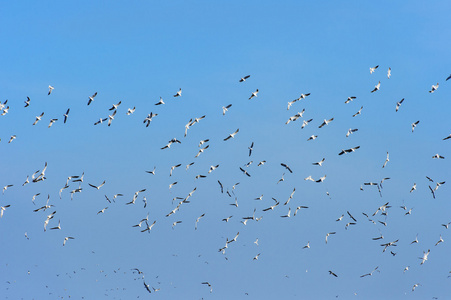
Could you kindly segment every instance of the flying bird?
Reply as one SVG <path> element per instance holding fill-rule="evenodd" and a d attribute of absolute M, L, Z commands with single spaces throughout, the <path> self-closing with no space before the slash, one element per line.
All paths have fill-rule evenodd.
<path fill-rule="evenodd" d="M 284 167 L 286 169 L 291 173 L 293 173 L 289 166 L 284 163 L 279 164 Z"/>
<path fill-rule="evenodd" d="M 240 167 L 240 169 L 243 173 L 249 177 L 251 177 L 251 176 L 247 171 Z"/>
<path fill-rule="evenodd" d="M 397 113 L 399 109 L 404 100 L 404 98 L 403 98 L 398 102 L 396 104 L 396 111 Z"/>
<path fill-rule="evenodd" d="M 27 96 L 27 100 L 25 102 L 25 106 L 23 107 L 28 107 L 30 104 L 31 99 Z"/>
<path fill-rule="evenodd" d="M 363 106 L 361 106 L 360 110 L 351 117 L 354 117 L 358 115 L 362 113 L 361 112 L 363 108 Z"/>
<path fill-rule="evenodd" d="M 372 93 L 379 90 L 380 88 L 380 80 L 377 85 L 375 87 L 371 92 Z"/>
<path fill-rule="evenodd" d="M 245 80 L 248 79 L 250 76 L 251 75 L 247 75 L 243 77 L 238 81 L 241 82 L 247 81 Z"/>
<path fill-rule="evenodd" d="M 360 146 L 356 146 L 356 147 L 344 150 L 343 150 L 337 155 L 341 155 L 353 152 L 356 152 L 354 151 L 360 148 Z"/>
<path fill-rule="evenodd" d="M 347 133 L 346 136 L 347 137 L 348 137 L 353 133 L 359 130 L 357 129 L 352 129 L 350 128 Z"/>
<path fill-rule="evenodd" d="M 256 91 L 252 93 L 248 100 L 250 100 L 255 97 L 257 97 L 257 95 L 259 91 L 257 88 Z"/>
<path fill-rule="evenodd" d="M 375 73 L 375 70 L 380 66 L 378 65 L 374 66 L 376 67 L 370 67 L 370 73 L 371 75 L 374 71 Z"/>
<path fill-rule="evenodd" d="M 36 116 L 36 120 L 35 121 L 32 125 L 36 125 L 41 119 L 44 115 L 44 112 L 43 112 L 38 116 Z"/>
<path fill-rule="evenodd" d="M 97 96 L 97 92 L 96 92 L 91 96 L 90 96 L 87 104 L 88 106 L 93 102 L 95 97 Z"/>
<path fill-rule="evenodd" d="M 177 92 L 174 96 L 173 94 L 173 97 L 180 97 L 182 93 L 182 89 L 180 87 L 178 92 L 177 90 Z"/>
<path fill-rule="evenodd" d="M 382 167 L 382 168 L 386 168 L 385 167 L 389 161 L 389 153 L 387 150 L 386 159 Z"/>
<path fill-rule="evenodd" d="M 155 103 L 155 105 L 161 105 L 165 104 L 162 98 L 161 96 L 159 102 Z"/>
<path fill-rule="evenodd" d="M 391 69 L 389 66 L 387 73 L 387 78 L 390 79 L 391 75 Z"/>
<path fill-rule="evenodd" d="M 437 85 L 432 85 L 431 90 L 430 89 L 429 93 L 433 93 L 434 92 L 438 89 L 439 85 L 439 83 L 435 84 Z"/>
<path fill-rule="evenodd" d="M 50 85 L 49 84 L 49 88 L 48 95 L 50 95 L 54 89 L 54 87 Z"/>
<path fill-rule="evenodd" d="M 411 124 L 412 130 L 413 133 L 415 128 L 419 123 L 420 121 L 417 121 Z"/>
<path fill-rule="evenodd" d="M 49 129 L 53 124 L 54 123 L 57 121 L 59 120 L 57 119 L 51 119 L 49 124 L 48 127 Z"/>
<path fill-rule="evenodd" d="M 126 115 L 130 115 L 134 113 L 136 108 L 137 107 L 133 107 L 133 109 L 129 108 L 127 110 Z"/>
<path fill-rule="evenodd" d="M 322 166 L 323 162 L 324 164 L 325 159 L 324 157 L 321 161 L 312 163 L 314 165 Z"/>
<path fill-rule="evenodd" d="M 70 109 L 69 107 L 64 115 L 63 114 L 64 120 L 64 125 L 66 123 Z"/>
<path fill-rule="evenodd" d="M 229 136 L 225 138 L 224 141 L 226 141 L 230 139 L 230 138 L 234 138 L 235 136 L 239 131 L 239 129 L 236 130 L 236 131 L 228 135 Z"/>
<path fill-rule="evenodd" d="M 355 96 L 351 96 L 350 98 L 349 96 L 345 102 L 345 104 L 347 104 L 357 98 Z"/>
<path fill-rule="evenodd" d="M 327 125 L 335 119 L 333 118 L 332 118 L 328 120 L 324 119 L 323 123 L 318 127 L 321 128 L 326 125 Z"/>
<path fill-rule="evenodd" d="M 111 108 L 108 110 L 112 111 L 110 110 L 115 110 L 121 105 L 121 101 L 120 100 L 117 104 L 113 104 Z"/>
<path fill-rule="evenodd" d="M 252 142 L 250 146 L 249 148 L 248 146 L 249 152 L 249 158 L 251 156 L 254 144 L 254 142 Z"/>
<path fill-rule="evenodd" d="M 225 106 L 222 107 L 223 113 L 224 116 L 225 114 L 232 105 L 233 104 L 230 104 L 228 105 L 224 107 Z"/>

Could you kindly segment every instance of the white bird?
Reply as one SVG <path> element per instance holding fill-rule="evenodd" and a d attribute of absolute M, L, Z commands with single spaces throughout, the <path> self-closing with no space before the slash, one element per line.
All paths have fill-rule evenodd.
<path fill-rule="evenodd" d="M 379 90 L 380 88 L 380 84 L 381 86 L 380 82 L 380 80 L 377 85 L 375 87 L 371 92 L 372 93 Z"/>
<path fill-rule="evenodd" d="M 289 218 L 291 215 L 291 208 L 289 208 L 289 210 L 287 214 L 280 217 L 286 218 L 287 216 Z"/>
<path fill-rule="evenodd" d="M 304 178 L 304 180 L 316 181 L 311 177 L 311 176 L 310 174 L 308 177 Z"/>
<path fill-rule="evenodd" d="M 257 97 L 257 95 L 259 91 L 257 88 L 256 91 L 252 93 L 253 94 L 249 97 L 249 101 L 250 100 L 255 97 Z"/>
<path fill-rule="evenodd" d="M 224 141 L 226 141 L 230 139 L 230 138 L 234 138 L 235 136 L 239 131 L 239 129 L 236 130 L 236 131 L 228 135 L 229 136 L 225 138 Z"/>
<path fill-rule="evenodd" d="M 64 121 L 64 125 L 66 122 L 68 117 L 69 111 L 70 113 L 70 109 L 69 107 L 64 115 L 63 113 Z"/>
<path fill-rule="evenodd" d="M 302 125 L 301 128 L 302 130 L 305 126 L 309 125 L 307 124 L 309 123 L 314 119 L 310 119 L 308 120 L 304 120 Z"/>
<path fill-rule="evenodd" d="M 53 124 L 54 123 L 57 121 L 59 120 L 57 119 L 51 119 L 49 124 L 48 127 L 49 129 Z"/>
<path fill-rule="evenodd" d="M 418 259 L 420 259 L 423 261 L 419 264 L 421 265 L 425 263 L 424 262 L 428 260 L 428 256 L 430 252 L 429 248 L 427 252 L 423 251 L 423 256 Z"/>
<path fill-rule="evenodd" d="M 309 249 L 310 248 L 309 241 L 308 242 L 302 249 Z"/>
<path fill-rule="evenodd" d="M 258 258 L 260 255 L 260 253 L 259 253 L 252 259 L 254 260 L 258 260 Z"/>
<path fill-rule="evenodd" d="M 158 116 L 158 114 L 151 112 L 144 120 L 143 123 L 146 123 L 147 121 L 146 127 L 148 127 L 149 126 L 151 121 L 152 121 L 153 117 Z"/>
<path fill-rule="evenodd" d="M 412 292 L 416 290 L 414 289 L 420 285 L 421 284 L 417 283 L 415 284 L 414 284 L 412 288 Z"/>
<path fill-rule="evenodd" d="M 325 159 L 324 157 L 321 161 L 312 163 L 314 165 L 322 166 L 323 162 L 324 164 Z"/>
<path fill-rule="evenodd" d="M 87 184 L 90 186 L 97 189 L 98 190 L 104 185 L 106 181 L 105 180 L 98 186 L 96 186 L 89 183 Z"/>
<path fill-rule="evenodd" d="M 120 100 L 117 104 L 113 104 L 112 107 L 108 110 L 115 110 L 121 105 L 121 101 Z"/>
<path fill-rule="evenodd" d="M 140 231 L 143 232 L 148 231 L 150 234 L 150 230 L 151 231 L 153 226 L 156 224 L 156 220 L 150 225 L 149 225 L 147 220 L 145 220 L 146 224 L 146 229 Z"/>
<path fill-rule="evenodd" d="M 389 66 L 387 73 L 387 78 L 390 79 L 391 75 L 391 69 Z"/>
<path fill-rule="evenodd" d="M 378 65 L 374 66 L 376 67 L 370 67 L 370 73 L 371 75 L 374 71 L 375 73 L 375 70 L 380 66 Z"/>
<path fill-rule="evenodd" d="M 178 92 L 177 90 L 177 93 L 173 96 L 176 97 L 180 97 L 182 93 L 182 89 L 180 88 Z"/>
<path fill-rule="evenodd" d="M 110 126 L 112 122 L 113 119 L 114 121 L 114 116 L 115 116 L 117 111 L 115 110 L 112 115 L 108 115 L 108 126 Z"/>
<path fill-rule="evenodd" d="M 431 90 L 430 89 L 429 93 L 433 93 L 434 92 L 438 89 L 439 85 L 439 83 L 435 84 L 437 85 L 432 85 Z"/>
<path fill-rule="evenodd" d="M 65 246 L 66 242 L 70 239 L 74 239 L 74 237 L 65 237 L 63 242 L 63 246 Z"/>
<path fill-rule="evenodd" d="M 389 161 L 389 153 L 387 150 L 386 159 L 382 167 L 382 168 L 386 168 L 385 167 Z"/>
<path fill-rule="evenodd" d="M 325 242 L 327 245 L 328 241 L 328 237 L 333 234 L 336 234 L 336 232 L 330 232 L 326 234 Z"/>
<path fill-rule="evenodd" d="M 404 100 L 404 98 L 403 98 L 398 102 L 396 104 L 396 111 L 397 113 L 399 109 Z"/>
<path fill-rule="evenodd" d="M 87 104 L 88 106 L 93 102 L 95 97 L 96 97 L 97 93 L 96 91 L 92 96 L 90 96 Z"/>
<path fill-rule="evenodd" d="M 318 137 L 317 135 L 314 135 L 310 136 L 307 140 L 307 141 L 314 140 Z"/>
<path fill-rule="evenodd" d="M 209 145 L 206 146 L 206 147 L 199 149 L 199 151 L 195 157 L 196 158 L 202 153 L 204 153 L 202 152 L 209 148 Z"/>
<path fill-rule="evenodd" d="M 7 185 L 3 187 L 2 194 L 4 194 L 4 193 L 8 188 L 14 186 L 11 184 L 9 185 Z"/>
<path fill-rule="evenodd" d="M 155 105 L 161 105 L 165 104 L 162 98 L 163 97 L 160 97 L 159 102 L 155 103 Z"/>
<path fill-rule="evenodd" d="M 332 120 L 333 122 L 334 118 L 332 118 L 328 120 L 324 119 L 323 123 L 318 127 L 321 128 L 326 125 L 328 125 Z"/>
<path fill-rule="evenodd" d="M 446 158 L 438 154 L 434 154 L 436 155 L 432 156 L 433 159 L 443 159 Z"/>
<path fill-rule="evenodd" d="M 195 225 L 195 230 L 197 230 L 197 225 L 200 219 L 205 216 L 205 213 L 204 213 L 199 217 L 197 219 Z"/>
<path fill-rule="evenodd" d="M 321 182 L 322 182 L 326 179 L 326 175 L 324 175 L 324 176 L 314 182 L 320 183 Z"/>
<path fill-rule="evenodd" d="M 241 82 L 247 81 L 245 80 L 248 79 L 250 76 L 251 75 L 247 75 L 243 77 L 238 81 Z"/>
<path fill-rule="evenodd" d="M 54 88 L 53 86 L 49 85 L 49 89 L 48 94 L 49 96 L 51 94 Z"/>
<path fill-rule="evenodd" d="M 44 112 L 42 112 L 41 115 L 37 116 L 36 115 L 36 119 L 35 122 L 31 125 L 36 125 L 41 119 L 44 115 Z"/>
<path fill-rule="evenodd" d="M 210 173 L 215 170 L 215 169 L 219 167 L 219 164 L 215 166 L 211 166 L 208 172 L 209 173 Z"/>
<path fill-rule="evenodd" d="M 224 116 L 225 114 L 232 105 L 233 104 L 230 104 L 228 105 L 224 107 L 225 106 L 222 107 L 223 113 Z"/>
<path fill-rule="evenodd" d="M 358 112 L 353 115 L 352 117 L 354 117 L 360 114 L 361 114 L 361 112 L 363 108 L 363 107 L 362 105 Z"/>
<path fill-rule="evenodd" d="M 440 238 L 439 241 L 434 245 L 436 246 L 440 243 L 444 242 L 444 241 L 441 235 L 440 234 Z"/>
<path fill-rule="evenodd" d="M 341 155 L 353 152 L 356 152 L 354 151 L 360 148 L 360 146 L 356 146 L 356 147 L 344 150 L 343 150 L 337 155 Z"/>
<path fill-rule="evenodd" d="M 348 137 L 353 133 L 359 130 L 357 129 L 352 129 L 350 128 L 347 133 L 346 136 L 347 137 Z"/>
<path fill-rule="evenodd" d="M 4 210 L 5 212 L 6 208 L 10 207 L 10 205 L 4 205 L 6 206 L 1 206 L 0 209 L 0 218 L 4 217 L 3 216 Z"/>
<path fill-rule="evenodd" d="M 136 108 L 137 107 L 133 107 L 133 109 L 129 108 L 128 109 L 126 115 L 130 115 L 134 113 Z"/>

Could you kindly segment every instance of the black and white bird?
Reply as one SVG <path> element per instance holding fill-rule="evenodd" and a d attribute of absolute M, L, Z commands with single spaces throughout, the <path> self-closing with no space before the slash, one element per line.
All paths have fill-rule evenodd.
<path fill-rule="evenodd" d="M 413 133 L 415 128 L 419 123 L 420 121 L 419 120 L 411 124 L 412 131 Z"/>
<path fill-rule="evenodd" d="M 237 133 L 239 132 L 239 127 L 236 131 L 228 135 L 229 136 L 225 138 L 224 141 L 226 141 L 230 139 L 230 138 L 234 138 Z"/>
<path fill-rule="evenodd" d="M 399 109 L 404 100 L 404 98 L 403 98 L 398 102 L 396 104 L 396 111 L 397 113 Z"/>
<path fill-rule="evenodd" d="M 358 112 L 357 112 L 351 117 L 354 117 L 360 114 L 361 114 L 361 112 L 363 108 L 363 107 L 362 105 Z"/>
<path fill-rule="evenodd" d="M 337 155 L 341 155 L 353 152 L 356 152 L 354 151 L 360 148 L 360 146 L 357 146 L 349 149 L 343 150 Z"/>
<path fill-rule="evenodd" d="M 250 76 L 251 75 L 247 75 L 243 77 L 238 81 L 241 82 L 247 81 L 245 80 L 248 79 Z"/>
<path fill-rule="evenodd" d="M 347 104 L 357 98 L 355 96 L 351 96 L 350 98 L 349 96 L 345 102 L 345 104 Z"/>
<path fill-rule="evenodd" d="M 143 123 L 147 125 L 146 126 L 147 128 L 150 124 L 150 123 L 154 117 L 158 116 L 158 114 L 152 112 L 144 119 Z"/>
<path fill-rule="evenodd" d="M 251 155 L 253 150 L 254 142 L 252 142 L 250 146 L 249 148 L 248 146 L 249 154 L 249 158 Z"/>
<path fill-rule="evenodd" d="M 74 237 L 65 237 L 63 242 L 63 246 L 65 246 L 66 242 L 71 239 L 74 239 Z"/>
<path fill-rule="evenodd" d="M 69 111 L 70 113 L 70 109 L 69 107 L 64 115 L 63 114 L 64 119 L 64 123 L 66 123 L 68 117 Z"/>
<path fill-rule="evenodd" d="M 435 84 L 437 85 L 432 85 L 431 90 L 430 89 L 429 93 L 433 93 L 434 92 L 438 89 L 439 85 L 439 83 Z"/>
<path fill-rule="evenodd" d="M 93 185 L 89 183 L 88 184 L 88 185 L 98 190 L 104 185 L 106 181 L 105 180 L 98 186 Z"/>
<path fill-rule="evenodd" d="M 128 108 L 126 114 L 126 115 L 130 115 L 134 113 L 136 108 L 137 107 L 132 107 L 134 108 Z"/>
<path fill-rule="evenodd" d="M 108 115 L 108 125 L 109 127 L 114 119 L 114 115 L 115 116 L 117 111 L 115 109 L 113 113 L 114 114 Z"/>
<path fill-rule="evenodd" d="M 319 136 L 315 135 L 311 135 L 307 140 L 307 141 L 314 140 Z"/>
<path fill-rule="evenodd" d="M 31 99 L 27 96 L 27 100 L 25 102 L 25 106 L 23 107 L 28 107 L 30 104 Z"/>
<path fill-rule="evenodd" d="M 44 115 L 44 112 L 43 112 L 38 116 L 36 116 L 35 122 L 31 125 L 36 125 L 41 119 Z"/>
<path fill-rule="evenodd" d="M 370 73 L 371 75 L 374 71 L 375 73 L 375 70 L 380 66 L 378 65 L 374 66 L 376 67 L 370 67 Z"/>
<path fill-rule="evenodd" d="M 329 270 L 329 272 L 328 270 L 329 274 L 335 276 L 333 277 L 338 277 L 338 275 L 337 275 L 332 271 Z"/>
<path fill-rule="evenodd" d="M 312 163 L 314 165 L 322 166 L 323 162 L 324 164 L 325 159 L 324 157 L 321 161 Z"/>
<path fill-rule="evenodd" d="M 110 110 L 115 110 L 121 105 L 121 101 L 120 100 L 117 104 L 113 104 L 111 108 L 108 110 L 112 111 Z"/>
<path fill-rule="evenodd" d="M 251 177 L 251 176 L 247 171 L 240 167 L 240 169 L 243 173 L 249 177 Z"/>
<path fill-rule="evenodd" d="M 228 104 L 230 105 L 224 106 L 222 107 L 223 115 L 225 115 L 225 114 L 232 105 L 233 104 Z"/>
<path fill-rule="evenodd" d="M 347 132 L 346 137 L 348 137 L 353 133 L 359 130 L 357 129 L 352 129 L 350 128 Z"/>
<path fill-rule="evenodd" d="M 304 120 L 302 125 L 301 128 L 302 129 L 306 126 L 312 121 L 314 120 L 312 119 L 308 119 L 310 120 Z"/>
<path fill-rule="evenodd" d="M 433 159 L 444 159 L 446 158 L 438 154 L 434 154 L 436 155 L 432 156 Z"/>
<path fill-rule="evenodd" d="M 50 85 L 49 85 L 48 89 L 49 87 L 48 95 L 50 95 L 54 89 L 54 87 Z"/>
<path fill-rule="evenodd" d="M 378 84 L 375 85 L 375 88 L 370 92 L 372 93 L 376 91 L 380 90 L 380 86 L 381 84 L 379 80 Z"/>
<path fill-rule="evenodd" d="M 390 79 L 391 75 L 391 69 L 389 66 L 387 73 L 387 78 Z"/>
<path fill-rule="evenodd" d="M 386 168 L 385 167 L 389 161 L 389 153 L 387 150 L 386 155 L 386 159 L 382 167 L 382 168 Z"/>
<path fill-rule="evenodd" d="M 328 120 L 324 119 L 323 123 L 318 127 L 321 128 L 326 125 L 327 125 L 335 119 L 333 118 L 332 118 Z"/>
<path fill-rule="evenodd" d="M 155 105 L 164 105 L 165 104 L 162 98 L 163 97 L 160 97 L 159 102 L 155 103 Z"/>
<path fill-rule="evenodd" d="M 177 92 L 174 96 L 173 94 L 173 97 L 180 97 L 182 94 L 182 90 L 180 87 L 178 92 L 177 90 Z"/>
<path fill-rule="evenodd" d="M 250 97 L 249 96 L 249 100 L 250 100 L 255 97 L 257 97 L 257 95 L 259 91 L 257 88 L 256 91 L 252 93 Z"/>
<path fill-rule="evenodd" d="M 89 97 L 87 105 L 89 106 L 94 100 L 94 99 L 97 95 L 97 92 L 96 92 L 91 96 Z"/>
<path fill-rule="evenodd" d="M 49 124 L 48 127 L 49 129 L 53 124 L 54 123 L 57 121 L 59 120 L 57 119 L 51 119 Z"/>

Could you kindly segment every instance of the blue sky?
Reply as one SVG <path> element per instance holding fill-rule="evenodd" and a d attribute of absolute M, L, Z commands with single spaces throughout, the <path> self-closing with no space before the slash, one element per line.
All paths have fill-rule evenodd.
<path fill-rule="evenodd" d="M 434 200 L 428 186 L 449 180 L 450 140 L 442 140 L 451 133 L 450 108 L 450 43 L 449 14 L 451 4 L 447 1 L 310 2 L 302 1 L 230 1 L 222 3 L 207 1 L 60 2 L 52 1 L 40 2 L 2 3 L 0 101 L 8 100 L 9 112 L 0 117 L 0 188 L 12 184 L 0 197 L 0 206 L 7 206 L 0 221 L 0 293 L 5 299 L 36 298 L 134 299 L 152 296 L 161 299 L 334 299 L 401 299 L 446 299 L 450 293 L 449 230 L 440 225 L 451 222 L 448 183 L 439 186 Z M 80 185 L 74 182 L 58 196 L 68 177 L 83 174 L 82 193 L 69 194 Z M 44 181 L 22 185 L 26 178 L 48 163 Z M 178 205 L 173 197 L 185 197 L 196 187 L 194 194 L 174 215 L 165 216 Z M 111 114 L 109 107 L 121 101 L 111 125 L 93 123 Z M 149 214 L 149 224 L 157 221 L 149 234 L 133 226 Z M 46 216 L 55 211 L 48 228 L 61 224 L 61 230 L 42 230 Z M 209 139 L 209 147 L 197 158 L 199 140 Z M 366 182 L 377 182 L 386 177 L 380 196 L 376 186 L 361 186 Z M 147 129 L 142 121 L 151 112 L 158 114 Z M 387 216 L 371 214 L 388 201 Z M 398 240 L 397 246 L 382 252 L 381 244 Z M 188 121 L 206 115 L 202 119 L 183 134 Z M 45 211 L 32 212 L 45 204 L 49 195 L 52 208 Z M 287 119 L 305 109 L 303 117 L 286 125 Z M 305 93 L 311 95 L 287 108 L 287 103 Z M 340 150 L 360 146 L 357 151 L 339 157 Z M 218 251 L 239 232 L 237 240 L 229 244 L 224 255 Z M 304 180 L 309 175 L 316 179 L 328 175 L 321 184 Z M 149 295 L 142 282 L 160 290 Z M 347 210 L 357 219 L 356 225 L 345 226 L 350 220 Z M 281 203 L 272 211 L 261 211 L 274 204 L 273 197 Z M 422 266 L 420 257 L 430 248 L 430 256 Z M 161 150 L 174 137 L 182 142 Z M 242 218 L 251 216 L 256 209 L 255 218 L 242 225 Z M 329 125 L 318 128 L 324 119 L 335 118 Z M 93 103 L 87 107 L 88 97 L 98 92 Z M 113 203 L 106 202 L 118 193 L 124 194 Z M 87 184 L 100 185 L 105 179 L 106 183 L 98 191 Z M 295 187 L 296 191 L 288 205 L 283 205 Z M 141 190 L 134 205 L 125 205 Z M 33 127 L 32 123 L 44 111 L 43 119 Z M 293 216 L 296 206 L 309 206 Z M 221 107 L 233 104 L 224 117 Z M 400 99 L 405 99 L 397 113 L 394 108 Z M 222 140 L 239 128 L 234 139 Z M 369 93 L 380 80 L 380 91 Z M 247 149 L 254 141 L 254 149 L 251 158 Z M 325 245 L 326 233 L 336 232 Z M 427 92 L 438 82 L 440 87 L 433 93 Z M 66 125 L 62 115 L 71 108 Z M 294 172 L 290 173 L 279 164 L 286 163 Z M 259 97 L 247 100 L 257 88 Z M 391 160 L 382 168 L 388 150 Z M 208 174 L 210 166 L 220 164 L 219 168 Z M 346 138 L 348 128 L 359 129 Z M 326 158 L 322 167 L 311 164 Z M 31 98 L 30 107 L 23 108 L 27 97 Z M 280 218 L 291 208 L 291 218 Z M 314 119 L 302 130 L 303 120 Z M 135 107 L 135 113 L 126 116 L 127 109 Z M 377 267 L 379 272 L 360 278 Z M 348 104 L 344 103 L 349 96 L 358 97 Z M 171 166 L 183 164 L 170 175 Z M 238 82 L 244 75 L 252 75 L 243 83 Z M 389 66 L 393 72 L 390 80 L 386 77 Z M 166 104 L 155 107 L 161 96 Z M 182 97 L 172 97 L 182 87 Z M 246 169 L 252 177 L 245 176 L 239 168 Z M 446 159 L 432 159 L 437 152 Z M 410 125 L 419 120 L 413 134 Z M 382 233 L 384 240 L 371 240 Z M 50 119 L 59 119 L 48 129 Z M 373 75 L 368 68 L 378 65 Z M 47 96 L 49 84 L 55 89 Z M 155 175 L 145 173 L 156 167 Z M 39 192 L 34 205 L 30 199 Z M 444 242 L 434 246 L 441 235 Z M 361 115 L 352 116 L 363 106 Z M 221 194 L 218 179 L 225 188 Z M 62 244 L 65 236 L 74 238 Z M 194 179 L 199 173 L 207 178 Z M 11 135 L 18 137 L 8 144 Z M 312 134 L 319 138 L 307 141 Z M 415 182 L 417 189 L 409 193 Z"/>

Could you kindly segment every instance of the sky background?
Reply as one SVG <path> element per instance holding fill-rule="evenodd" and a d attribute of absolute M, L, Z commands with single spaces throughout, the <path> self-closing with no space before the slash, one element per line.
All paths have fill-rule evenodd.
<path fill-rule="evenodd" d="M 2 299 L 127 299 L 144 298 L 173 299 L 433 299 L 447 299 L 451 293 L 450 231 L 440 224 L 451 222 L 449 182 L 439 187 L 434 200 L 428 187 L 449 179 L 451 139 L 443 141 L 451 132 L 451 80 L 444 81 L 450 74 L 451 30 L 449 24 L 450 1 L 339 1 L 226 1 L 170 1 L 85 1 L 5 2 L 1 4 L 0 33 L 0 102 L 8 100 L 9 112 L 0 117 L 0 188 L 12 184 L 0 197 L 0 206 L 9 205 L 0 221 L 0 294 Z M 80 185 L 74 182 L 58 196 L 68 177 L 83 174 L 82 193 L 69 194 Z M 44 181 L 22 185 L 26 178 L 48 163 Z M 111 114 L 108 108 L 122 100 L 111 125 L 93 123 Z M 177 205 L 173 197 L 185 197 L 196 187 L 195 193 L 172 216 L 166 217 Z M 149 213 L 149 224 L 157 221 L 149 234 L 134 226 Z M 209 148 L 196 158 L 200 139 L 209 139 Z M 387 216 L 371 215 L 387 201 L 390 206 Z M 380 197 L 376 186 L 361 186 L 366 182 L 377 182 L 386 177 Z M 190 119 L 206 117 L 189 128 L 186 138 L 183 131 Z M 150 112 L 158 114 L 147 128 L 142 122 Z M 286 125 L 288 118 L 305 109 L 303 117 Z M 45 204 L 49 195 L 52 208 L 45 211 L 32 212 Z M 305 93 L 311 95 L 287 108 L 287 103 Z M 57 211 L 44 233 L 43 226 L 48 214 Z M 239 237 L 222 253 L 218 251 L 239 232 Z M 339 156 L 340 150 L 360 146 L 356 152 Z M 328 175 L 323 183 L 303 180 L 309 175 L 316 179 Z M 347 210 L 357 219 L 357 224 L 344 228 L 350 220 Z M 384 253 L 381 244 L 400 240 Z M 136 191 L 144 189 L 133 205 L 128 205 Z M 281 203 L 272 211 L 261 211 L 274 204 L 273 197 Z M 161 150 L 174 137 L 182 142 Z M 261 221 L 250 220 L 243 226 L 242 218 L 254 215 Z M 420 258 L 430 248 L 430 256 L 422 266 Z M 109 204 L 104 195 L 111 199 L 118 193 L 125 195 Z M 142 281 L 158 290 L 149 295 Z M 317 128 L 326 119 L 335 118 L 327 127 Z M 233 139 L 222 141 L 238 128 L 239 132 Z M 44 112 L 42 120 L 32 127 L 35 117 Z M 88 97 L 97 92 L 94 102 L 87 107 Z M 288 205 L 283 205 L 295 187 L 296 191 Z M 61 220 L 61 230 L 48 230 Z M 224 117 L 221 107 L 233 104 Z M 397 113 L 394 108 L 400 99 L 405 99 Z M 440 87 L 433 93 L 428 92 L 437 81 Z M 323 167 L 311 165 L 325 157 Z M 380 80 L 380 91 L 369 93 Z M 66 125 L 62 115 L 71 108 Z M 107 181 L 98 191 L 87 184 L 99 185 Z M 294 173 L 289 173 L 280 163 L 288 164 Z M 388 150 L 391 160 L 382 168 Z M 210 166 L 220 164 L 219 168 L 208 174 Z M 162 96 L 166 105 L 154 106 Z M 348 128 L 359 129 L 346 138 Z M 23 108 L 27 97 L 31 98 L 30 107 Z M 55 118 L 59 120 L 48 129 L 49 120 Z M 291 208 L 291 218 L 280 218 Z M 302 130 L 302 121 L 314 119 Z M 319 135 L 315 141 L 306 141 L 310 135 Z M 325 244 L 327 232 L 336 232 Z M 371 75 L 368 68 L 378 65 L 378 69 Z M 360 278 L 377 267 L 379 272 Z M 171 166 L 183 164 L 170 175 Z M 252 75 L 243 83 L 238 82 L 244 75 Z M 446 159 L 431 159 L 437 152 Z M 255 142 L 251 158 L 247 148 Z M 252 177 L 245 176 L 239 168 L 245 168 Z M 393 72 L 390 80 L 386 77 L 389 66 Z M 127 109 L 135 107 L 134 114 L 126 115 Z M 182 97 L 172 97 L 182 87 Z M 258 97 L 247 99 L 258 88 Z M 308 205 L 293 216 L 295 208 Z M 419 120 L 413 134 L 410 125 Z M 376 224 L 369 221 L 361 212 L 367 213 Z M 345 105 L 348 96 L 358 97 Z M 382 233 L 384 240 L 371 240 Z M 445 241 L 434 247 L 441 235 Z M 75 238 L 62 245 L 66 236 Z M 49 84 L 55 89 L 47 96 Z M 155 175 L 145 173 L 156 167 Z M 195 180 L 199 173 L 208 177 Z M 218 179 L 225 188 L 221 194 Z M 34 204 L 30 199 L 39 192 Z M 362 107 L 362 114 L 352 117 Z M 415 182 L 417 190 L 409 193 Z M 11 135 L 18 137 L 8 144 Z"/>

